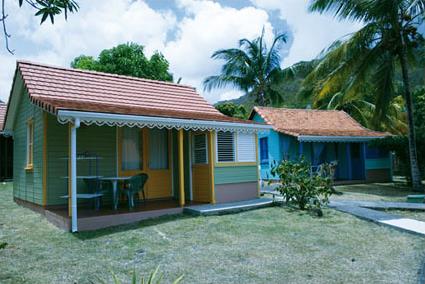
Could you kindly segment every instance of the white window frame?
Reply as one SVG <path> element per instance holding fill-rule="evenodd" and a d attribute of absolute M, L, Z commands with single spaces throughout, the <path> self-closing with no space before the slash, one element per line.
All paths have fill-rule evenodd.
<path fill-rule="evenodd" d="M 232 132 L 233 138 L 233 150 L 234 160 L 232 161 L 219 161 L 218 156 L 218 131 L 215 136 L 215 159 L 216 163 L 221 164 L 233 164 L 238 163 L 245 164 L 256 163 L 257 161 L 257 149 L 255 143 L 256 143 L 256 139 L 254 134 L 250 134 L 253 135 L 253 144 L 255 151 L 254 159 L 251 161 L 243 160 L 242 162 L 239 158 L 238 143 L 238 139 L 239 133 L 237 132 Z"/>
<path fill-rule="evenodd" d="M 255 143 L 256 143 L 255 135 L 253 134 L 237 133 L 237 139 L 235 140 L 236 148 L 235 146 L 236 154 L 236 159 L 238 163 L 251 163 L 256 162 L 256 147 Z M 242 134 L 243 135 L 251 135 L 251 141 L 252 145 L 249 145 L 253 147 L 252 152 L 253 150 L 253 159 L 250 160 L 246 159 L 240 158 L 240 150 L 239 145 L 240 137 L 238 137 Z"/>
<path fill-rule="evenodd" d="M 233 151 L 234 161 L 219 161 L 218 156 L 218 133 L 220 132 L 216 132 L 215 137 L 215 155 L 216 163 L 220 163 L 227 164 L 236 163 L 237 161 L 236 144 L 236 136 L 234 132 L 231 132 L 231 133 L 233 136 Z"/>
<path fill-rule="evenodd" d="M 34 160 L 34 123 L 32 118 L 30 118 L 27 122 L 27 129 L 26 134 L 27 132 L 26 139 L 26 167 L 27 169 L 31 169 L 33 168 Z"/>

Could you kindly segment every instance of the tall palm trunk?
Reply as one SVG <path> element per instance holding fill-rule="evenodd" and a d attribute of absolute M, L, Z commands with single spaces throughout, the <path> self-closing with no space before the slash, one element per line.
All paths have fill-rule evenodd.
<path fill-rule="evenodd" d="M 404 94 L 407 111 L 408 125 L 408 136 L 409 152 L 411 172 L 411 176 L 413 189 L 418 190 L 422 190 L 422 184 L 421 175 L 419 169 L 417 155 L 416 138 L 414 122 L 414 111 L 413 106 L 412 95 L 410 89 L 410 84 L 408 71 L 406 43 L 403 34 L 401 34 L 401 39 L 400 62 L 401 66 L 403 83 L 404 87 Z"/>

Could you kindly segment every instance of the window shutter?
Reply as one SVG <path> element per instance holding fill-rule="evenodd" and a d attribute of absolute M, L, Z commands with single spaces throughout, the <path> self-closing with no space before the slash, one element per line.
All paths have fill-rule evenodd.
<path fill-rule="evenodd" d="M 208 162 L 207 149 L 207 143 L 206 134 L 196 134 L 194 135 L 193 136 L 193 163 L 196 164 L 207 164 Z"/>
<path fill-rule="evenodd" d="M 234 162 L 235 160 L 234 138 L 234 133 L 230 132 L 218 132 L 217 135 L 217 158 L 218 162 Z"/>
<path fill-rule="evenodd" d="M 256 160 L 255 135 L 251 134 L 243 133 L 238 133 L 237 141 L 238 159 L 239 162 L 255 162 Z"/>

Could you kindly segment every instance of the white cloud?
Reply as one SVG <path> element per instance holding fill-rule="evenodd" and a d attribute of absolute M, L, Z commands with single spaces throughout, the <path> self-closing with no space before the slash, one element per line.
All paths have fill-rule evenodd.
<path fill-rule="evenodd" d="M 242 38 L 252 39 L 260 35 L 263 25 L 268 39 L 271 40 L 273 32 L 273 28 L 269 20 L 268 15 L 264 10 L 252 7 L 248 7 L 240 9 L 225 7 L 217 3 L 210 1 L 179 0 L 178 5 L 185 10 L 185 16 L 178 25 L 177 35 L 175 40 L 168 43 L 164 51 L 165 56 L 170 62 L 170 66 L 176 77 L 182 77 L 182 82 L 195 86 L 199 92 L 203 93 L 204 97 L 211 102 L 215 102 L 219 100 L 233 98 L 242 95 L 241 92 L 226 90 L 218 90 L 211 92 L 202 92 L 202 81 L 208 76 L 218 74 L 223 63 L 210 58 L 214 51 L 219 49 L 237 47 L 238 40 Z"/>
<path fill-rule="evenodd" d="M 251 0 L 252 3 L 258 7 L 270 10 L 279 10 L 282 19 L 286 20 L 293 34 L 294 40 L 289 52 L 288 56 L 283 63 L 286 67 L 302 60 L 309 60 L 314 58 L 324 49 L 336 40 L 346 35 L 359 29 L 361 24 L 348 21 L 339 21 L 328 14 L 322 15 L 315 13 L 311 13 L 307 11 L 309 1 L 305 0 Z"/>
<path fill-rule="evenodd" d="M 92 0 L 80 2 L 80 11 L 76 14 L 70 14 L 66 22 L 62 16 L 57 17 L 54 26 L 47 22 L 40 26 L 39 19 L 33 16 L 34 10 L 28 7 L 18 8 L 17 1 L 6 1 L 10 18 L 8 24 L 12 37 L 11 44 L 16 50 L 16 56 L 11 56 L 0 46 L 0 99 L 7 100 L 10 90 L 16 59 L 26 59 L 49 64 L 68 66 L 73 58 L 81 54 L 96 55 L 103 49 L 112 47 L 120 43 L 133 41 L 145 45 L 148 55 L 155 50 L 162 51 L 170 63 L 170 69 L 176 79 L 182 76 L 182 82 L 193 86 L 211 102 L 239 97 L 242 93 L 231 88 L 203 93 L 202 82 L 207 76 L 218 74 L 223 62 L 215 61 L 210 58 L 214 51 L 224 48 L 236 47 L 240 38 L 253 39 L 259 35 L 263 26 L 266 31 L 266 38 L 269 42 L 273 36 L 273 28 L 266 10 L 279 10 L 282 18 L 287 21 L 294 35 L 294 41 L 290 50 L 289 57 L 284 60 L 285 65 L 313 58 L 325 47 L 339 37 L 359 27 L 350 23 L 340 23 L 328 16 L 309 14 L 306 10 L 307 2 L 298 0 L 250 0 L 256 5 L 239 9 L 225 6 L 213 1 L 203 0 L 175 0 L 183 15 L 178 21 L 174 11 L 155 10 L 141 0 Z M 167 42 L 167 35 L 171 32 L 175 33 L 173 39 Z"/>
<path fill-rule="evenodd" d="M 151 54 L 155 50 L 164 48 L 165 43 L 168 32 L 175 27 L 176 19 L 173 13 L 169 11 L 156 11 L 152 9 L 143 1 L 117 0 L 91 1 L 80 1 L 80 11 L 76 14 L 70 14 L 66 22 L 61 15 L 57 17 L 53 26 L 47 20 L 43 25 L 39 25 L 40 19 L 32 16 L 34 11 L 27 7 L 19 8 L 9 1 L 8 11 L 11 16 L 8 26 L 12 35 L 11 44 L 16 50 L 16 56 L 9 55 L 2 47 L 0 51 L 0 99 L 7 100 L 15 66 L 15 59 L 25 59 L 68 67 L 73 58 L 82 54 L 96 55 L 102 50 L 116 45 L 120 43 L 133 41 L 145 45 L 147 54 Z M 35 46 L 31 49 L 28 45 Z"/>

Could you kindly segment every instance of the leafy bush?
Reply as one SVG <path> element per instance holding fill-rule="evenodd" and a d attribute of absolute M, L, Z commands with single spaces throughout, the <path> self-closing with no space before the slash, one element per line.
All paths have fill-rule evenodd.
<path fill-rule="evenodd" d="M 299 160 L 284 160 L 277 164 L 275 162 L 272 168 L 271 173 L 279 178 L 281 183 L 277 189 L 283 196 L 286 202 L 296 204 L 301 210 L 310 209 L 314 209 L 319 210 L 319 215 L 322 206 L 328 203 L 330 195 L 334 192 L 333 187 L 333 166 L 326 163 L 321 165 L 318 170 L 314 173 L 311 170 L 311 164 L 303 158 Z"/>

